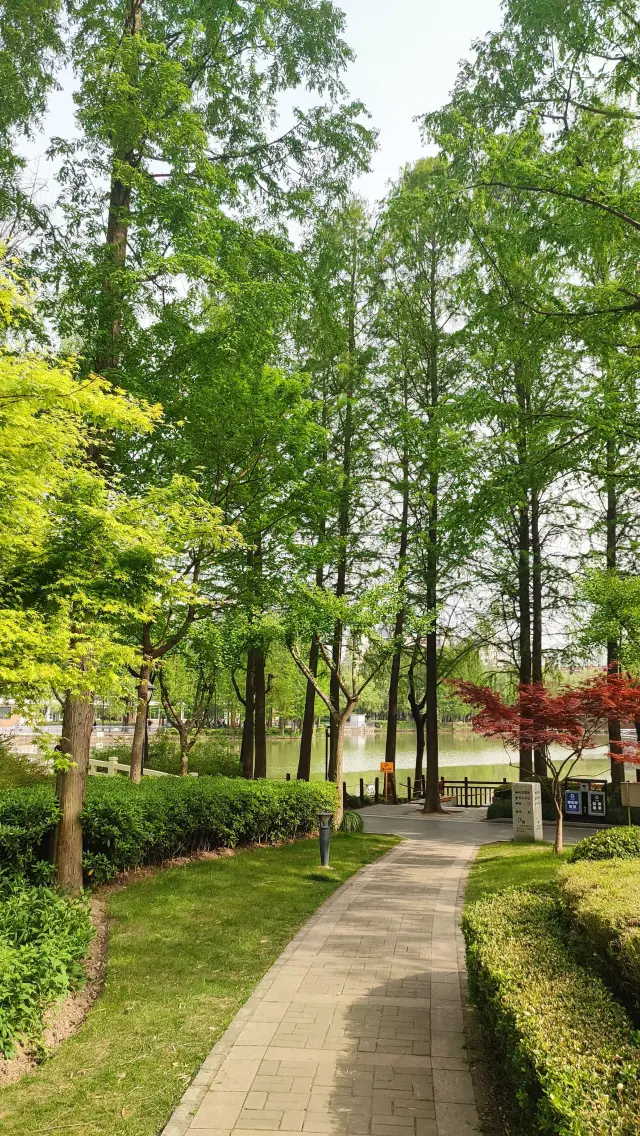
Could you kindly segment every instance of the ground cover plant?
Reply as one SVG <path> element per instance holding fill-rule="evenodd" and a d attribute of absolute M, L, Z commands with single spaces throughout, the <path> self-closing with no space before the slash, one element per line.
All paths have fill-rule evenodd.
<path fill-rule="evenodd" d="M 626 1013 L 599 977 L 577 961 L 569 926 L 553 890 L 506 889 L 500 893 L 486 896 L 466 908 L 463 925 L 467 948 L 470 993 L 502 1070 L 504 1097 L 509 1100 L 521 1132 L 537 1136 L 601 1136 L 605 1133 L 635 1134 L 640 1106 L 639 1050 L 637 1036 Z"/>
<path fill-rule="evenodd" d="M 640 858 L 640 827 L 634 826 L 629 826 L 622 828 L 603 830 L 578 842 L 571 850 L 569 860 L 572 864 L 582 860 L 594 861 L 616 859 L 633 859 Z"/>
<path fill-rule="evenodd" d="M 87 902 L 81 898 L 72 899 L 44 886 L 31 886 L 20 880 L 0 876 L 0 1055 L 7 1058 L 13 1057 L 17 1042 L 29 1051 L 41 1052 L 42 1044 L 43 1016 L 46 1010 L 83 981 L 83 963 L 93 932 Z"/>
<path fill-rule="evenodd" d="M 317 841 L 307 840 L 272 848 L 243 849 L 234 854 L 161 870 L 108 895 L 110 937 L 106 986 L 81 1031 L 67 1042 L 37 1071 L 18 1084 L 0 1091 L 3 1136 L 32 1136 L 36 1133 L 78 1131 L 84 1136 L 156 1136 L 204 1057 L 294 933 L 342 881 L 398 843 L 393 836 L 339 834 L 331 839 L 331 869 L 320 872 Z"/>
<path fill-rule="evenodd" d="M 558 876 L 561 899 L 573 923 L 578 929 L 589 954 L 598 956 L 605 976 L 610 985 L 637 1011 L 640 1006 L 640 858 L 634 858 L 573 860 Z"/>
<path fill-rule="evenodd" d="M 250 782 L 222 777 L 147 779 L 135 786 L 127 778 L 90 777 L 82 818 L 84 871 L 86 880 L 99 883 L 112 878 L 120 871 L 200 851 L 251 843 L 268 843 L 307 834 L 317 827 L 319 810 L 336 811 L 336 786 L 322 782 Z M 16 789 L 0 796 L 0 841 L 7 867 L 36 878 L 46 872 L 46 853 L 55 829 L 59 808 L 52 787 L 38 786 L 32 789 Z"/>

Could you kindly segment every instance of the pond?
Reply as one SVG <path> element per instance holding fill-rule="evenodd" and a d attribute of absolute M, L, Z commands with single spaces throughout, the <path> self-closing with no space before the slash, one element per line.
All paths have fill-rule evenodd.
<path fill-rule="evenodd" d="M 517 755 L 505 750 L 500 742 L 482 738 L 467 730 L 441 729 L 440 734 L 440 773 L 450 779 L 500 780 L 517 781 L 518 777 Z M 346 734 L 344 745 L 344 778 L 350 790 L 356 790 L 361 776 L 370 785 L 379 771 L 380 762 L 384 760 L 385 740 L 384 729 Z M 274 738 L 267 741 L 268 777 L 283 777 L 288 771 L 294 778 L 297 770 L 299 738 L 284 739 Z M 406 781 L 407 776 L 414 777 L 415 749 L 415 736 L 412 730 L 398 731 L 396 765 L 398 782 Z M 582 775 L 592 778 L 609 776 L 609 766 L 606 743 L 600 749 L 592 751 L 593 756 L 579 764 L 577 769 Z M 323 779 L 325 766 L 325 731 L 316 731 L 312 753 L 312 779 Z"/>

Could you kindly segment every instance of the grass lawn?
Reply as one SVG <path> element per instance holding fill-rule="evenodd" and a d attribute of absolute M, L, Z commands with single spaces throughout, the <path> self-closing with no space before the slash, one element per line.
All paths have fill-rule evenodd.
<path fill-rule="evenodd" d="M 566 861 L 568 850 L 558 857 L 553 853 L 553 844 L 541 843 L 524 843 L 498 842 L 481 846 L 470 871 L 465 896 L 465 903 L 473 902 L 485 893 L 496 892 L 512 886 L 527 886 L 533 883 L 542 883 L 552 881 L 559 868 Z"/>
<path fill-rule="evenodd" d="M 207 1053 L 268 968 L 302 924 L 342 881 L 398 843 L 395 837 L 376 835 L 333 836 L 331 848 L 332 873 L 320 871 L 316 839 L 272 848 L 244 850 L 233 856 L 166 869 L 109 896 L 110 939 L 106 987 L 80 1032 L 64 1044 L 34 1074 L 0 1091 L 0 1126 L 3 1136 L 42 1136 L 59 1133 L 75 1136 L 156 1136 Z"/>

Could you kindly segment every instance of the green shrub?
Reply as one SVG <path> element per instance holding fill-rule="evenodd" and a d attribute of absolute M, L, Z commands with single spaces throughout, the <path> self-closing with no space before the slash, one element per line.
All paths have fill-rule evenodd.
<path fill-rule="evenodd" d="M 348 811 L 344 811 L 343 818 L 340 827 L 340 831 L 347 833 L 360 833 L 364 831 L 364 824 L 363 819 L 359 813 Z"/>
<path fill-rule="evenodd" d="M 201 776 L 241 777 L 242 773 L 237 743 L 227 737 L 216 737 L 204 736 L 194 747 L 189 755 L 189 770 Z M 156 770 L 176 775 L 180 772 L 179 746 L 176 731 L 163 729 L 150 737 L 147 767 Z M 130 764 L 131 741 L 118 743 L 95 752 L 103 759 L 115 758 L 118 762 L 126 765 Z"/>
<path fill-rule="evenodd" d="M 317 827 L 317 813 L 323 809 L 336 810 L 336 787 L 322 782 L 249 781 L 219 777 L 185 778 L 146 778 L 138 787 L 122 777 L 89 777 L 85 806 L 82 817 L 85 873 L 90 882 L 104 882 L 123 870 L 198 851 L 241 844 L 278 841 L 309 833 Z M 6 861 L 14 872 L 23 872 L 25 864 L 37 864 L 56 824 L 57 808 L 52 788 L 41 787 L 0 794 L 0 826 L 7 824 L 20 831 L 15 851 L 6 843 Z"/>
<path fill-rule="evenodd" d="M 480 899 L 468 908 L 463 919 L 471 997 L 479 1012 L 492 1052 L 499 1064 L 505 1099 L 513 1107 L 518 1131 L 533 1136 L 630 1136 L 637 1133 L 640 1110 L 640 1050 L 629 1018 L 598 976 L 577 961 L 569 930 L 558 898 L 553 892 L 509 889 Z"/>
<path fill-rule="evenodd" d="M 5 879 L 0 886 L 0 1053 L 7 1058 L 13 1055 L 17 1041 L 32 1051 L 42 1048 L 43 1016 L 47 1008 L 80 984 L 83 977 L 83 961 L 93 933 L 87 904 L 84 899 L 70 899 L 47 887 L 32 887 L 16 879 L 10 881 Z"/>
<path fill-rule="evenodd" d="M 27 788 L 6 790 L 0 793 L 0 878 L 7 873 L 18 874 L 36 882 L 44 882 L 51 877 L 51 868 L 48 862 L 51 836 L 58 820 L 59 810 L 52 783 Z"/>
<path fill-rule="evenodd" d="M 568 858 L 570 862 L 574 863 L 581 860 L 588 860 L 592 861 L 616 859 L 633 859 L 640 858 L 640 827 L 634 826 L 621 828 L 607 829 L 596 833 L 575 844 Z"/>
<path fill-rule="evenodd" d="M 598 861 L 584 859 L 561 870 L 558 879 L 562 902 L 575 925 L 579 928 L 591 956 L 595 952 L 599 958 L 608 981 L 627 1000 L 638 1008 L 640 1001 L 640 859 Z"/>
<path fill-rule="evenodd" d="M 6 737 L 0 737 L 0 790 L 51 782 L 52 774 L 43 766 L 32 762 L 23 756 L 12 752 Z"/>

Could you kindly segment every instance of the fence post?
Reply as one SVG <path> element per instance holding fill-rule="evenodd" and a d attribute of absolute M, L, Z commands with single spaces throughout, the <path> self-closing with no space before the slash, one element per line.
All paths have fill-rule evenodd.
<path fill-rule="evenodd" d="M 468 777 L 465 776 L 464 781 L 464 803 L 465 807 L 468 807 Z"/>
<path fill-rule="evenodd" d="M 117 758 L 110 758 L 108 762 L 108 776 L 117 776 Z"/>
<path fill-rule="evenodd" d="M 346 782 L 343 782 L 342 787 L 343 809 L 347 808 L 347 789 Z"/>
<path fill-rule="evenodd" d="M 407 779 L 407 802 L 410 803 L 412 799 L 411 786 L 411 779 L 409 776 Z"/>
<path fill-rule="evenodd" d="M 379 803 L 379 777 L 376 777 L 374 783 L 375 787 L 374 794 L 374 800 L 376 804 Z"/>
<path fill-rule="evenodd" d="M 365 803 L 364 782 L 363 778 L 359 778 L 359 788 L 360 803 L 363 807 Z"/>
<path fill-rule="evenodd" d="M 395 772 L 389 776 L 391 781 L 391 795 L 393 804 L 397 806 L 397 800 L 396 781 Z"/>

